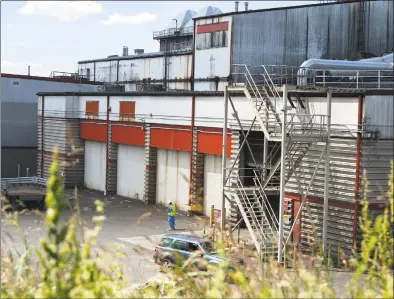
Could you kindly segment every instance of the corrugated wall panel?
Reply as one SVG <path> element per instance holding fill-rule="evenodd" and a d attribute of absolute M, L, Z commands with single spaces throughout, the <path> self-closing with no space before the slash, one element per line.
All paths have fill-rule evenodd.
<path fill-rule="evenodd" d="M 44 118 L 44 152 L 52 152 L 56 146 L 58 149 L 59 153 L 66 153 L 66 145 L 65 141 L 67 137 L 66 119 L 60 119 Z"/>
<path fill-rule="evenodd" d="M 353 202 L 355 193 L 356 148 L 356 140 L 350 140 L 331 139 L 330 166 L 329 197 L 330 200 L 340 200 Z M 325 147 L 325 143 L 317 143 L 312 146 L 300 163 L 296 170 L 287 183 L 285 188 L 287 192 L 299 194 L 301 189 L 303 193 L 307 188 L 319 159 L 321 153 Z M 325 155 L 323 155 L 322 161 L 316 175 L 313 183 L 309 191 L 309 196 L 324 198 L 324 169 Z"/>
<path fill-rule="evenodd" d="M 254 65 L 265 64 L 265 65 L 284 64 L 284 54 L 286 30 L 286 10 L 281 11 L 271 11 L 262 13 L 248 14 L 240 14 L 234 16 L 234 22 L 233 53 L 233 63 L 237 64 L 238 63 Z"/>
<path fill-rule="evenodd" d="M 157 198 L 156 202 L 165 205 L 167 205 L 170 200 L 180 209 L 186 211 L 189 198 L 190 155 L 188 152 L 158 149 L 157 154 Z"/>
<path fill-rule="evenodd" d="M 85 141 L 85 156 L 84 179 L 86 187 L 91 189 L 103 191 L 105 190 L 105 185 L 106 163 L 106 147 L 105 143 L 92 141 Z"/>
<path fill-rule="evenodd" d="M 366 131 L 379 131 L 379 138 L 384 139 L 394 139 L 394 116 L 393 118 L 394 105 L 393 96 L 365 96 L 364 105 L 363 117 L 366 122 Z"/>
<path fill-rule="evenodd" d="M 341 3 L 341 4 L 293 9 L 289 8 L 278 11 L 269 11 L 234 15 L 233 63 L 257 65 L 273 65 L 271 64 L 298 66 L 304 61 L 311 58 L 334 59 L 360 59 L 357 44 L 357 32 L 359 24 L 359 9 L 360 3 Z M 367 1 L 365 13 L 365 50 L 377 56 L 390 52 L 393 48 L 393 16 L 392 1 Z"/>
<path fill-rule="evenodd" d="M 365 169 L 368 181 L 368 191 L 369 189 L 368 197 L 369 201 L 379 201 L 378 197 L 383 197 L 387 200 L 388 183 L 390 170 L 390 161 L 394 159 L 394 140 L 380 140 L 372 144 L 365 140 L 362 143 L 361 168 L 360 177 Z"/>
<path fill-rule="evenodd" d="M 37 92 L 55 92 L 78 91 L 96 91 L 98 86 L 84 84 L 80 84 L 27 79 L 2 77 L 0 80 L 1 84 L 1 145 L 12 147 L 35 147 L 37 144 L 37 108 L 41 111 L 41 104 L 38 108 Z"/>
<path fill-rule="evenodd" d="M 365 28 L 365 39 L 366 43 L 365 50 L 378 56 L 388 52 L 393 49 L 393 25 L 394 21 L 393 16 L 393 1 L 366 1 Z"/>
<path fill-rule="evenodd" d="M 329 207 L 328 212 L 328 221 L 327 225 L 328 229 L 327 240 L 331 250 L 331 254 L 337 255 L 338 250 L 338 246 L 344 251 L 346 255 L 350 255 L 352 250 L 353 234 L 353 221 L 354 213 L 352 209 Z M 314 240 L 315 233 L 321 242 L 322 236 L 323 210 L 323 204 L 309 203 L 302 209 L 301 234 L 301 244 L 307 249 L 309 249 Z"/>
<path fill-rule="evenodd" d="M 213 204 L 216 209 L 222 209 L 222 156 L 218 155 L 205 154 L 204 157 L 204 215 L 210 216 L 210 209 Z M 230 205 L 227 199 L 226 201 L 226 209 L 227 213 L 230 213 Z M 228 167 L 230 167 L 230 162 L 228 158 L 227 161 Z"/>
<path fill-rule="evenodd" d="M 122 196 L 142 200 L 144 192 L 144 185 L 145 161 L 145 148 L 140 146 L 124 145 L 119 144 L 118 149 L 117 186 L 117 193 Z"/>

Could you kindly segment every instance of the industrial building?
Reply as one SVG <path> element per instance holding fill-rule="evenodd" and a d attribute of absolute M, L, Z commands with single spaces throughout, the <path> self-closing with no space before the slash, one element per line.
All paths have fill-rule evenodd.
<path fill-rule="evenodd" d="M 344 3 L 328 3 L 250 11 L 242 11 L 212 16 L 218 9 L 210 7 L 204 9 L 196 15 L 193 30 L 189 29 L 192 12 L 186 11 L 177 23 L 179 27 L 168 28 L 154 33 L 153 38 L 160 40 L 160 53 L 141 53 L 141 49 L 137 49 L 136 55 L 127 55 L 127 50 L 122 56 L 114 55 L 100 59 L 91 59 L 78 62 L 79 75 L 87 76 L 92 80 L 120 85 L 127 91 L 184 89 L 188 90 L 223 91 L 230 78 L 231 64 L 264 65 L 284 65 L 298 67 L 305 61 L 312 58 L 317 59 L 354 60 L 382 56 L 393 51 L 394 22 L 392 1 L 353 1 Z M 196 45 L 194 52 L 190 44 L 193 31 Z M 188 40 L 187 44 L 178 42 L 177 34 Z M 165 43 L 177 45 L 167 50 L 163 48 Z"/>
<path fill-rule="evenodd" d="M 30 175 L 36 175 L 37 141 L 37 98 L 36 93 L 44 91 L 58 92 L 75 91 L 98 91 L 102 83 L 98 82 L 91 82 L 81 77 L 77 79 L 68 74 L 57 72 L 53 72 L 51 77 L 46 77 L 1 73 L 1 163 L 1 177 L 13 177 L 17 175 L 17 171 L 18 165 L 20 165 L 21 175 L 26 175 L 26 170 L 28 167 Z"/>
<path fill-rule="evenodd" d="M 353 1 L 202 16 L 194 18 L 192 50 L 186 33 L 168 51 L 168 43 L 160 38 L 160 52 L 129 55 L 125 48 L 124 56 L 78 62 L 79 74 L 93 80 L 122 87 L 123 92 L 42 92 L 38 94 L 38 175 L 47 177 L 53 146 L 59 146 L 65 186 L 79 185 L 112 194 L 139 199 L 151 204 L 166 204 L 171 200 L 182 210 L 193 210 L 209 216 L 211 204 L 220 210 L 232 227 L 246 226 L 258 252 L 278 252 L 278 258 L 282 260 L 282 249 L 289 238 L 308 248 L 316 226 L 318 237 L 335 253 L 339 244 L 349 255 L 358 243 L 358 221 L 363 171 L 367 170 L 370 192 L 368 197 L 372 211 L 379 213 L 388 200 L 378 198 L 387 186 L 389 163 L 394 154 L 393 105 L 393 12 L 391 1 Z M 189 11 L 184 14 L 185 21 L 178 21 L 174 32 L 181 32 L 193 14 Z M 83 150 L 71 151 L 75 147 Z"/>

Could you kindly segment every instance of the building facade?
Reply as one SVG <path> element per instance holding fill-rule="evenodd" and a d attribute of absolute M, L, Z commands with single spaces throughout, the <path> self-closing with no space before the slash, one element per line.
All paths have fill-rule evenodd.
<path fill-rule="evenodd" d="M 27 167 L 31 175 L 36 174 L 37 140 L 37 93 L 45 91 L 59 92 L 76 91 L 97 91 L 102 84 L 95 82 L 89 82 L 71 79 L 18 75 L 1 73 L 1 136 L 2 162 L 1 173 L 2 177 L 13 177 L 17 175 L 17 168 L 20 164 L 21 171 L 21 175 L 25 175 Z"/>

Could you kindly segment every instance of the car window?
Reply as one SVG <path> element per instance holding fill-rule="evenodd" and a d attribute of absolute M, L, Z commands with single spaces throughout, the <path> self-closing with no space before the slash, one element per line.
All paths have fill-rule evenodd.
<path fill-rule="evenodd" d="M 185 251 L 189 251 L 189 249 L 188 242 L 179 240 L 175 240 L 177 241 L 174 241 L 171 247 L 174 249 L 179 250 Z"/>
<path fill-rule="evenodd" d="M 193 252 L 200 250 L 199 246 L 197 244 L 193 243 L 189 243 L 189 246 L 188 251 Z"/>
<path fill-rule="evenodd" d="M 202 241 L 201 246 L 205 252 L 209 254 L 209 253 L 213 253 L 215 250 L 214 246 L 212 242 L 203 242 Z"/>
<path fill-rule="evenodd" d="M 170 238 L 162 238 L 160 241 L 159 246 L 163 247 L 167 247 L 172 241 L 172 239 Z"/>

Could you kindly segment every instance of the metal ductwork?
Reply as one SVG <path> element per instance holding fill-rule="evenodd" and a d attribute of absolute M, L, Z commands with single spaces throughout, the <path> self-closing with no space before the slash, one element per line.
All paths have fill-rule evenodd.
<path fill-rule="evenodd" d="M 357 61 L 338 60 L 316 59 L 310 59 L 303 62 L 300 67 L 297 74 L 298 75 L 297 84 L 302 85 L 307 84 L 308 75 L 310 71 L 314 69 L 323 71 L 324 70 L 329 71 L 331 75 L 336 76 L 344 76 L 342 77 L 351 76 L 355 76 L 355 71 L 359 71 L 359 75 L 365 74 L 361 71 L 393 71 L 393 53 L 379 57 L 364 59 Z"/>

